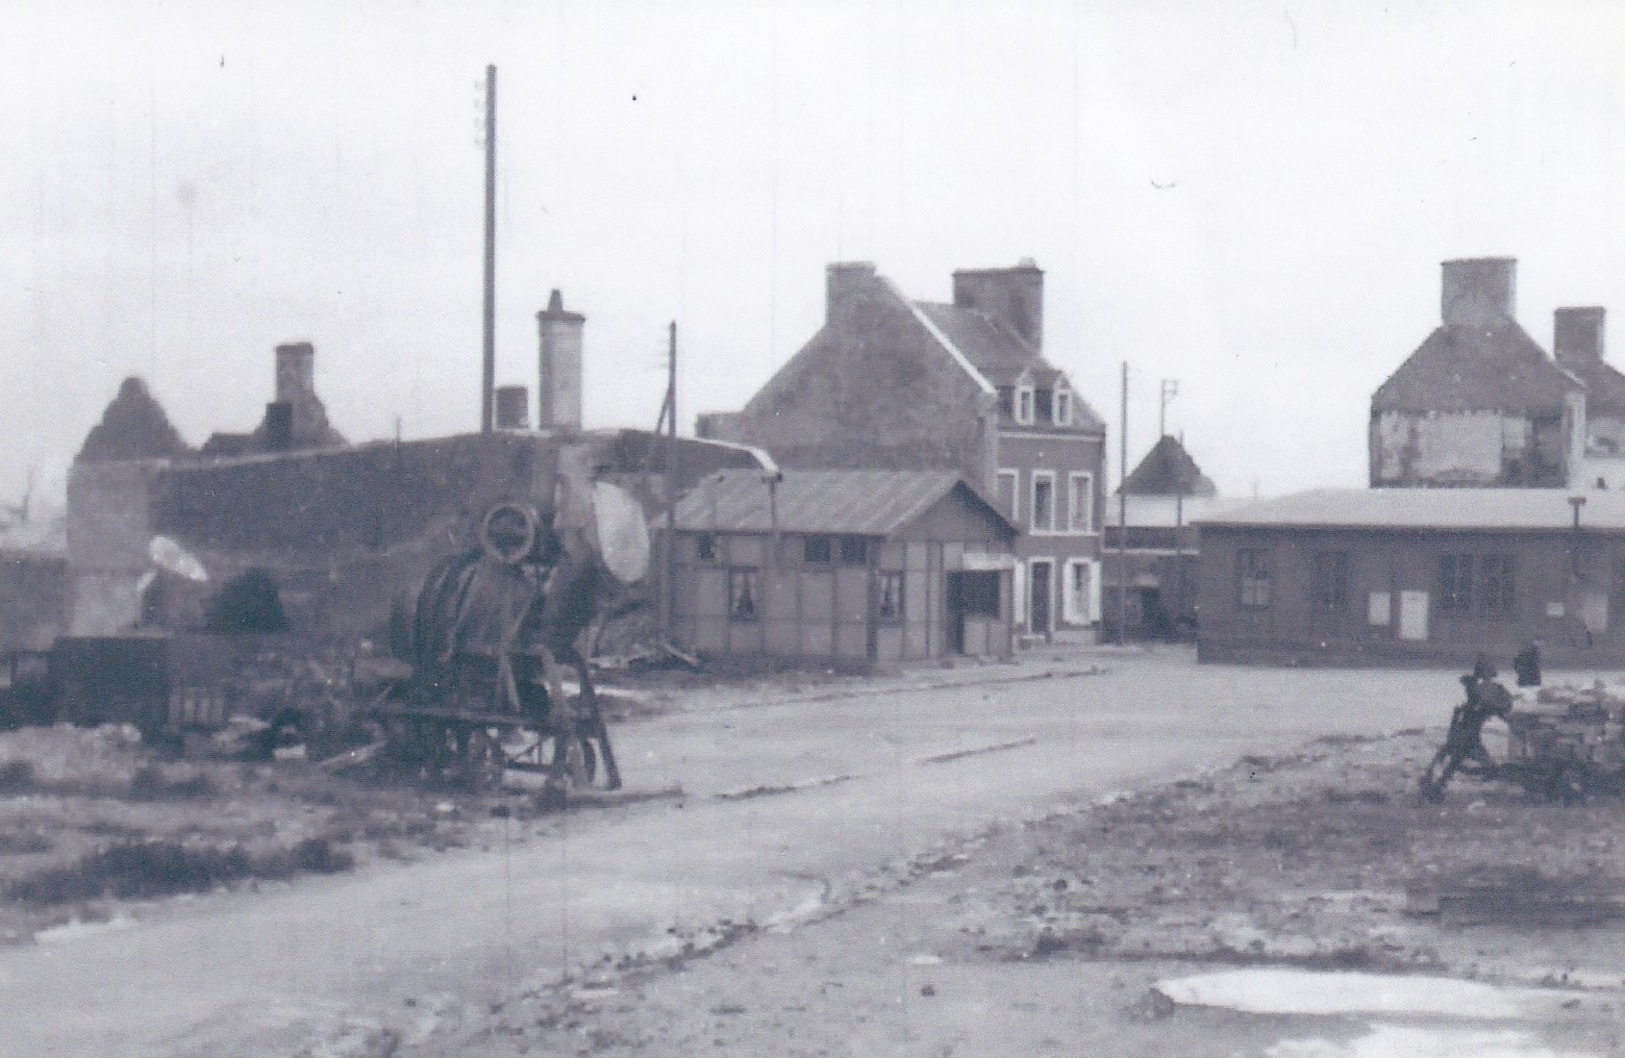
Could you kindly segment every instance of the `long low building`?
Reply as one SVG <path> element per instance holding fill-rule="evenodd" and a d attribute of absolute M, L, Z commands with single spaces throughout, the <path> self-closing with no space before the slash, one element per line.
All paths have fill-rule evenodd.
<path fill-rule="evenodd" d="M 1514 652 L 1539 637 L 1545 659 L 1561 664 L 1610 665 L 1625 662 L 1625 493 L 1534 489 L 1374 489 L 1311 491 L 1254 504 L 1201 521 L 1199 658 L 1204 661 L 1308 664 L 1464 662 L 1483 650 L 1504 667 Z"/>

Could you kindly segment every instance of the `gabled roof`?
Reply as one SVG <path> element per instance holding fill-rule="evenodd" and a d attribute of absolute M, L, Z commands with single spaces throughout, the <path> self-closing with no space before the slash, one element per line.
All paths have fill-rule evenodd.
<path fill-rule="evenodd" d="M 123 381 L 118 393 L 105 409 L 101 421 L 89 431 L 75 462 L 99 462 L 173 457 L 187 454 L 190 450 L 168 419 L 160 404 L 152 397 L 140 377 L 130 376 Z"/>
<path fill-rule="evenodd" d="M 734 532 L 766 532 L 775 528 L 787 532 L 889 536 L 910 524 L 943 498 L 957 492 L 1014 535 L 1017 529 L 983 494 L 955 471 L 940 471 L 784 469 L 770 489 L 772 475 L 759 470 L 723 470 L 709 476 L 680 498 L 676 513 L 679 530 Z"/>
<path fill-rule="evenodd" d="M 1598 361 L 1589 364 L 1567 364 L 1566 369 L 1577 376 L 1585 383 L 1587 390 L 1587 415 L 1603 412 L 1618 416 L 1625 415 L 1625 375 L 1604 362 Z"/>
<path fill-rule="evenodd" d="M 912 306 L 950 345 L 950 351 L 956 352 L 995 387 L 1014 386 L 1026 374 L 1037 388 L 1054 388 L 1066 376 L 1052 365 L 1007 323 L 993 315 L 974 308 L 930 302 L 913 302 Z M 1065 429 L 1102 429 L 1105 423 L 1074 389 L 1073 394 L 1072 422 Z"/>
<path fill-rule="evenodd" d="M 1521 488 L 1395 488 L 1387 489 L 1322 489 L 1261 501 L 1198 522 L 1205 526 L 1267 526 L 1466 530 L 1572 530 L 1574 519 L 1570 490 Z M 1625 529 L 1625 492 L 1589 491 L 1580 515 L 1581 527 L 1589 529 Z"/>
<path fill-rule="evenodd" d="M 1578 378 L 1557 364 L 1515 321 L 1506 320 L 1492 326 L 1445 325 L 1437 328 L 1372 396 L 1372 411 L 1436 412 L 1561 410 L 1567 394 L 1585 388 Z"/>
<path fill-rule="evenodd" d="M 1181 443 L 1172 436 L 1164 434 L 1120 487 L 1119 491 L 1132 495 L 1151 496 L 1155 495 L 1212 496 L 1218 491 L 1213 482 L 1206 477 Z"/>

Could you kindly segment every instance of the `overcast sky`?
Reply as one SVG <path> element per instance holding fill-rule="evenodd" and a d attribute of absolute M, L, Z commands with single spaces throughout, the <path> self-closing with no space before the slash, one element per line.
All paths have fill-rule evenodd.
<path fill-rule="evenodd" d="M 126 374 L 142 374 L 188 441 L 254 426 L 271 396 L 273 346 L 306 338 L 317 345 L 317 383 L 335 425 L 352 439 L 432 436 L 478 428 L 483 154 L 476 144 L 485 64 L 499 66 L 498 381 L 535 385 L 535 315 L 554 286 L 586 317 L 587 425 L 652 427 L 660 404 L 666 322 L 680 323 L 682 429 L 698 411 L 736 409 L 820 326 L 826 263 L 870 259 L 914 298 L 947 300 L 954 268 L 1003 266 L 1031 256 L 1046 270 L 1046 352 L 1111 424 L 1111 480 L 1116 484 L 1119 363 L 1131 363 L 1130 462 L 1155 441 L 1159 379 L 1179 379 L 1168 423 L 1227 494 L 1365 484 L 1369 395 L 1438 322 L 1438 261 L 1457 256 L 1516 255 L 1519 319 L 1549 349 L 1553 307 L 1569 304 L 1625 305 L 1625 7 L 1609 1 L 1262 0 L 1026 2 L 1012 0 L 345 3 L 0 0 L 0 423 L 0 500 L 19 494 L 29 466 L 59 474 Z"/>

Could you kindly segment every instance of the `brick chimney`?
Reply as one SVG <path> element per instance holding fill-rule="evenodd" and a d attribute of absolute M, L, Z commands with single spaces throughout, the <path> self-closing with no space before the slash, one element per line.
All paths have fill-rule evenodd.
<path fill-rule="evenodd" d="M 1042 351 L 1043 309 L 1043 272 L 1031 258 L 1023 258 L 1014 268 L 958 270 L 953 273 L 953 302 L 957 307 L 973 308 L 1004 321 L 1036 351 Z"/>
<path fill-rule="evenodd" d="M 538 429 L 579 430 L 582 425 L 583 328 L 585 318 L 582 314 L 564 310 L 560 290 L 553 289 L 547 308 L 537 314 L 539 326 L 539 405 Z"/>
<path fill-rule="evenodd" d="M 1604 355 L 1605 321 L 1606 308 L 1598 306 L 1562 307 L 1554 311 L 1554 354 L 1560 366 L 1581 370 L 1601 364 Z"/>
<path fill-rule="evenodd" d="M 865 287 L 874 282 L 876 275 L 875 265 L 870 262 L 837 262 L 826 266 L 826 323 L 835 323 L 839 318 L 848 317 L 855 311 L 857 299 Z"/>
<path fill-rule="evenodd" d="M 1508 257 L 1449 260 L 1442 263 L 1442 322 L 1446 325 L 1475 326 L 1490 326 L 1512 320 L 1515 308 L 1516 259 Z"/>
<path fill-rule="evenodd" d="M 501 430 L 529 430 L 528 404 L 528 388 L 523 385 L 506 385 L 495 388 L 495 428 Z"/>

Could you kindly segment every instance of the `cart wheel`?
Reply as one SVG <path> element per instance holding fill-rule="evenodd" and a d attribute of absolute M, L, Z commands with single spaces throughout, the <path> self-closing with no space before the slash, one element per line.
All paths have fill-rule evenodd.
<path fill-rule="evenodd" d="M 463 754 L 463 771 L 469 787 L 476 793 L 488 793 L 500 790 L 507 761 L 504 749 L 499 739 L 494 737 L 488 728 L 475 728 L 466 737 Z"/>

